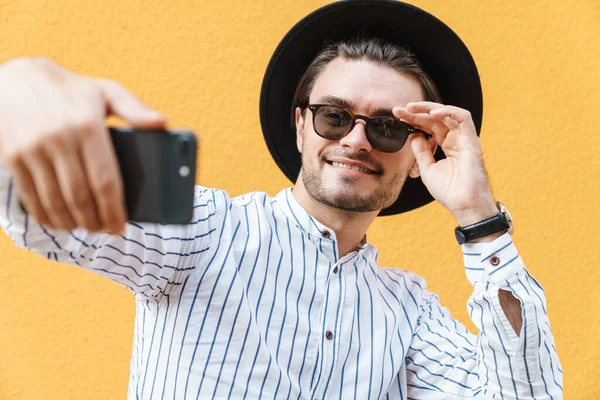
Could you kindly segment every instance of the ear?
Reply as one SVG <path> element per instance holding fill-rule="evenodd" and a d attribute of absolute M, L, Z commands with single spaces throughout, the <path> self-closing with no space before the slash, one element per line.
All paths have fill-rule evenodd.
<path fill-rule="evenodd" d="M 297 147 L 299 152 L 302 153 L 302 149 L 304 129 L 304 118 L 302 114 L 302 111 L 298 106 L 295 110 L 295 119 L 296 133 L 296 137 Z"/>
<path fill-rule="evenodd" d="M 419 166 L 417 161 L 415 160 L 409 172 L 409 176 L 412 178 L 416 178 L 420 177 L 420 171 Z M 436 152 L 438 145 L 434 138 L 430 138 L 429 141 L 430 147 L 433 155 Z"/>

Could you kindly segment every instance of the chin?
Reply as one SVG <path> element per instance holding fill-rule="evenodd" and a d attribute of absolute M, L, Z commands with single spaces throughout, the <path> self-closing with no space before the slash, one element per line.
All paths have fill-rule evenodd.
<path fill-rule="evenodd" d="M 309 195 L 319 203 L 345 211 L 360 212 L 371 212 L 380 210 L 390 203 L 394 190 L 390 190 L 390 185 L 382 182 L 382 176 L 357 175 L 340 173 L 326 166 L 318 169 L 305 162 L 302 172 L 302 183 Z"/>
<path fill-rule="evenodd" d="M 346 211 L 361 212 L 371 212 L 381 210 L 389 201 L 389 194 L 379 190 L 368 189 L 359 185 L 345 184 L 337 182 L 335 184 L 322 187 L 310 194 L 317 200 L 325 205 Z"/>

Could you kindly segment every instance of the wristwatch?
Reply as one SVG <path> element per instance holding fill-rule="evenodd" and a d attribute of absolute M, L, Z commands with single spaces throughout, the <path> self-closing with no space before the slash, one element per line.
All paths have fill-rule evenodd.
<path fill-rule="evenodd" d="M 514 230 L 514 226 L 511 215 L 502 203 L 498 201 L 497 204 L 499 210 L 498 214 L 492 217 L 464 227 L 457 226 L 455 229 L 455 236 L 457 241 L 460 245 L 471 242 L 475 240 L 498 232 L 505 231 L 512 235 Z"/>

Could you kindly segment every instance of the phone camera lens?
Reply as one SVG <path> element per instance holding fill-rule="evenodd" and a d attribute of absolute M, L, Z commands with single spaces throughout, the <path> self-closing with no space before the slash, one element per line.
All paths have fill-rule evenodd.
<path fill-rule="evenodd" d="M 185 177 L 187 177 L 190 173 L 190 169 L 188 166 L 184 165 L 180 167 L 179 172 L 180 176 Z"/>

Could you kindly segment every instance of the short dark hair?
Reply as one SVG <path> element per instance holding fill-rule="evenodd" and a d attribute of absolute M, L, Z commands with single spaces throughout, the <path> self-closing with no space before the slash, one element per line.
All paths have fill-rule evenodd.
<path fill-rule="evenodd" d="M 416 58 L 407 48 L 378 38 L 370 37 L 360 37 L 355 39 L 327 44 L 319 53 L 307 68 L 297 85 L 292 105 L 292 125 L 294 120 L 295 109 L 299 106 L 302 111 L 308 106 L 310 96 L 317 78 L 327 65 L 332 61 L 338 58 L 349 60 L 361 60 L 370 61 L 390 67 L 400 73 L 406 73 L 418 79 L 421 84 L 426 101 L 442 102 L 441 97 L 431 77 L 425 72 Z"/>

